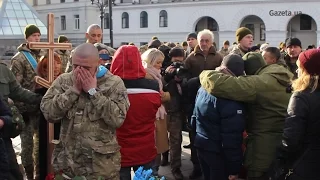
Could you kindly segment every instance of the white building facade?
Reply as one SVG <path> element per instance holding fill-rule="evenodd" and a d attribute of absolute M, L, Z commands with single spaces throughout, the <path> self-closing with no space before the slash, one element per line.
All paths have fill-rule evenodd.
<path fill-rule="evenodd" d="M 247 27 L 253 31 L 255 43 L 262 43 L 267 42 L 273 46 L 277 46 L 288 37 L 298 37 L 302 42 L 303 48 L 307 48 L 308 45 L 313 44 L 317 46 L 320 39 L 320 1 L 316 0 L 305 0 L 302 2 L 295 2 L 287 0 L 182 0 L 115 0 L 113 7 L 113 32 L 114 48 L 131 41 L 138 46 L 149 42 L 152 36 L 157 36 L 161 41 L 168 42 L 180 42 L 185 41 L 186 35 L 191 32 L 196 32 L 206 28 L 214 32 L 216 45 L 221 49 L 223 42 L 228 39 L 231 43 L 235 41 L 235 32 L 238 28 L 243 26 Z M 46 14 L 50 12 L 54 13 L 56 18 L 56 33 L 66 35 L 75 45 L 85 41 L 85 34 L 87 27 L 91 24 L 100 24 L 100 12 L 96 5 L 92 5 L 90 0 L 29 0 L 44 22 L 46 19 Z M 106 18 L 103 24 L 104 31 L 103 42 L 109 44 L 109 20 Z M 105 16 L 108 17 L 108 9 L 106 6 L 105 11 Z"/>

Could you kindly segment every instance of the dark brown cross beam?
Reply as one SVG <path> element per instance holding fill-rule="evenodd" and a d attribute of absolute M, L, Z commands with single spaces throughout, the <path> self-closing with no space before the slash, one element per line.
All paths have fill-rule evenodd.
<path fill-rule="evenodd" d="M 38 76 L 35 77 L 35 82 L 40 85 L 44 87 L 49 88 L 54 80 L 54 50 L 56 49 L 67 50 L 71 50 L 72 48 L 72 44 L 70 43 L 55 43 L 54 40 L 54 14 L 50 12 L 47 16 L 47 36 L 48 42 L 33 42 L 29 43 L 29 48 L 32 49 L 48 49 L 48 55 L 47 53 L 48 61 L 48 80 Z M 52 142 L 54 138 L 54 127 L 52 123 L 48 123 L 47 130 L 48 130 L 47 153 L 47 165 L 48 173 L 53 173 L 53 169 L 51 164 L 51 160 L 53 149 L 54 148 Z"/>

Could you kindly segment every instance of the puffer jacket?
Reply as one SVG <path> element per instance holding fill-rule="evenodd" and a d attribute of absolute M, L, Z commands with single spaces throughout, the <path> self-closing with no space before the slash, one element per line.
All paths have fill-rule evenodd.
<path fill-rule="evenodd" d="M 224 154 L 225 168 L 228 175 L 234 175 L 239 174 L 242 164 L 243 159 L 243 155 L 241 147 L 242 143 L 242 134 L 244 130 L 245 124 L 244 109 L 244 105 L 238 102 L 221 98 L 217 98 L 209 93 L 204 89 L 200 88 L 197 96 L 192 121 L 196 121 L 196 134 L 194 142 L 194 146 L 200 149 L 213 153 L 220 154 Z"/>
<path fill-rule="evenodd" d="M 202 87 L 215 96 L 248 103 L 248 119 L 246 125 L 246 129 L 248 136 L 246 140 L 245 165 L 248 168 L 248 177 L 259 177 L 266 173 L 275 156 L 277 145 L 280 143 L 284 125 L 284 121 L 286 116 L 286 111 L 291 93 L 287 93 L 287 86 L 290 84 L 293 74 L 284 67 L 276 64 L 272 64 L 264 67 L 257 71 L 255 75 L 249 76 L 233 77 L 214 71 L 204 71 L 200 76 L 200 80 Z"/>
<path fill-rule="evenodd" d="M 293 174 L 289 176 L 288 180 L 312 180 L 319 179 L 320 166 L 318 165 L 320 161 L 320 141 L 319 143 L 320 135 L 320 112 L 319 114 L 320 106 L 320 90 L 319 88 L 313 92 L 309 89 L 299 92 L 295 92 L 291 97 L 288 107 L 288 116 L 285 121 L 284 132 L 282 138 L 282 142 L 278 152 L 278 159 L 285 163 L 287 167 L 292 168 L 293 166 Z"/>

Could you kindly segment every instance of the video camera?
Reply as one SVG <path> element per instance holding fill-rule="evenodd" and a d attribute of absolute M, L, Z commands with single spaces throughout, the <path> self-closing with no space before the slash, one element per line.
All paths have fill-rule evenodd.
<path fill-rule="evenodd" d="M 174 62 L 170 65 L 175 69 L 172 74 L 173 76 L 177 76 L 180 79 L 187 78 L 189 73 L 188 69 L 186 69 L 183 63 L 179 62 Z"/>

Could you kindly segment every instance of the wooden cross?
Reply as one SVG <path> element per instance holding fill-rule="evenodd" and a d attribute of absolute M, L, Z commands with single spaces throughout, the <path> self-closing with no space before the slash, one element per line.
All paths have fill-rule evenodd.
<path fill-rule="evenodd" d="M 54 50 L 56 49 L 67 50 L 71 50 L 72 48 L 72 44 L 70 43 L 55 43 L 54 40 L 54 15 L 53 13 L 49 13 L 47 17 L 47 36 L 48 42 L 30 42 L 29 44 L 29 48 L 32 49 L 48 49 L 48 55 L 47 53 L 48 62 L 48 80 L 38 76 L 35 77 L 35 82 L 40 85 L 44 87 L 49 88 L 54 80 Z M 53 173 L 53 169 L 51 164 L 51 160 L 53 149 L 54 148 L 52 142 L 54 138 L 54 127 L 52 123 L 48 123 L 47 130 L 48 130 L 47 151 L 47 169 L 48 173 Z"/>
<path fill-rule="evenodd" d="M 36 76 L 34 81 L 44 87 L 49 88 L 54 80 L 54 49 L 67 50 L 71 50 L 72 48 L 72 44 L 70 43 L 55 43 L 54 40 L 54 15 L 53 13 L 49 13 L 47 17 L 47 36 L 48 42 L 30 42 L 29 44 L 29 48 L 32 49 L 48 49 L 48 55 L 47 53 L 48 61 L 48 80 L 41 78 L 43 77 Z"/>

